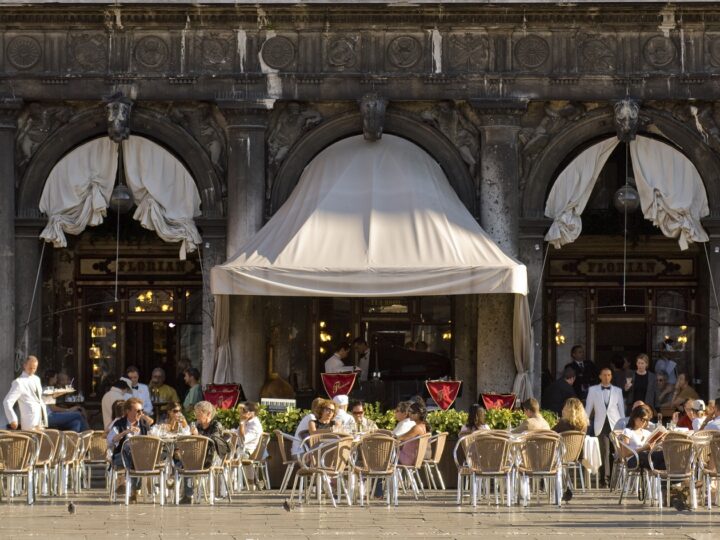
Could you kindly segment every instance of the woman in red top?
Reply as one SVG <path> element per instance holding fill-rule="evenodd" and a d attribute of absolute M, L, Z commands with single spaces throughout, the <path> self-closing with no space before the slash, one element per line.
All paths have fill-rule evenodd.
<path fill-rule="evenodd" d="M 682 428 L 686 428 L 692 431 L 692 422 L 695 417 L 695 413 L 692 409 L 692 404 L 694 400 L 688 398 L 683 404 L 683 413 L 675 412 L 672 417 L 672 421 L 677 427 Z"/>

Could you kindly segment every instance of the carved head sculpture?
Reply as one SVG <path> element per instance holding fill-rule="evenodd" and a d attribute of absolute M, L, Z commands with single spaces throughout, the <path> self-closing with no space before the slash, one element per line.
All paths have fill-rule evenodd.
<path fill-rule="evenodd" d="M 369 141 L 376 141 L 381 138 L 383 130 L 387 101 L 376 93 L 372 93 L 364 95 L 360 104 L 360 110 L 363 117 L 363 130 L 364 138 Z"/>
<path fill-rule="evenodd" d="M 638 126 L 640 105 L 635 101 L 627 98 L 614 104 L 614 121 L 618 138 L 623 142 L 627 142 L 634 140 Z"/>
<path fill-rule="evenodd" d="M 125 97 L 120 94 L 112 97 L 106 106 L 107 110 L 108 134 L 113 141 L 118 143 L 128 138 L 130 134 L 129 122 L 129 118 L 133 103 L 130 99 Z"/>

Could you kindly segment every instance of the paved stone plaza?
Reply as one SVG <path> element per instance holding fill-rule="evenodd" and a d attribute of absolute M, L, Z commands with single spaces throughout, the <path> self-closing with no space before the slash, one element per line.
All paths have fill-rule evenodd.
<path fill-rule="evenodd" d="M 479 505 L 475 511 L 468 507 L 457 508 L 450 492 L 428 495 L 428 501 L 416 502 L 403 497 L 397 509 L 374 502 L 370 509 L 344 506 L 334 509 L 325 505 L 319 508 L 314 504 L 286 512 L 281 505 L 285 497 L 274 492 L 270 494 L 243 494 L 231 505 L 221 500 L 213 509 L 206 505 L 162 507 L 143 503 L 126 507 L 120 504 L 109 505 L 100 490 L 93 490 L 71 500 L 77 501 L 77 514 L 69 515 L 64 501 L 43 499 L 30 508 L 19 501 L 0 505 L 0 538 L 7 540 L 34 538 L 98 540 L 105 537 L 249 539 L 270 538 L 374 538 L 381 537 L 414 538 L 519 537 L 528 538 L 581 535 L 586 538 L 636 538 L 647 537 L 708 539 L 717 538 L 717 527 L 720 523 L 720 510 L 701 509 L 694 512 L 679 512 L 674 509 L 657 510 L 634 500 L 619 507 L 615 496 L 607 493 L 578 494 L 570 504 L 560 509 L 536 502 L 526 509 Z"/>

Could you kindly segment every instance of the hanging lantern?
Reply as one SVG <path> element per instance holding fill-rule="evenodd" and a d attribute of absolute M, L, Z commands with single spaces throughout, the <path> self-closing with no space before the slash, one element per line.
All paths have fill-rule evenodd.
<path fill-rule="evenodd" d="M 629 184 L 626 184 L 616 191 L 613 197 L 613 202 L 614 206 L 618 212 L 623 213 L 627 211 L 629 213 L 635 212 L 640 206 L 640 199 L 639 194 L 635 188 Z"/>
<path fill-rule="evenodd" d="M 124 163 L 122 153 L 122 144 L 120 144 L 118 150 L 118 157 L 117 182 L 113 189 L 110 199 L 110 208 L 120 214 L 126 214 L 134 205 L 134 199 L 130 190 L 125 183 L 124 174 Z"/>

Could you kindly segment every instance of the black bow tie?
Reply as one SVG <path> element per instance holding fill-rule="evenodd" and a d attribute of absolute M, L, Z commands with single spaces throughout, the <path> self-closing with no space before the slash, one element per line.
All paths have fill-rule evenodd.
<path fill-rule="evenodd" d="M 134 386 L 132 387 L 134 390 L 138 390 L 139 388 L 139 386 Z"/>
<path fill-rule="evenodd" d="M 608 391 L 612 388 L 609 386 L 601 386 L 602 390 L 608 390 Z"/>

